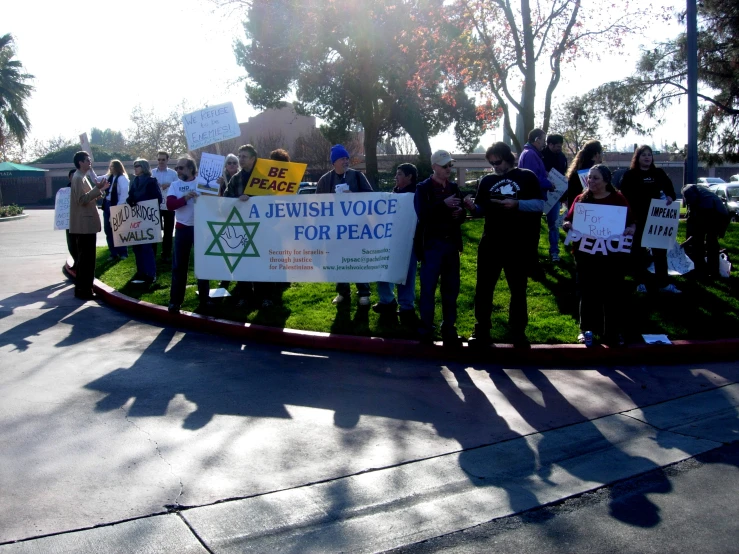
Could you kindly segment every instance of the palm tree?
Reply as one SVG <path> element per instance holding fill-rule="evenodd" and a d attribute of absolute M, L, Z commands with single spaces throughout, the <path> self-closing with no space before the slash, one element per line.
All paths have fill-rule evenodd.
<path fill-rule="evenodd" d="M 0 145 L 13 136 L 22 146 L 27 136 L 31 126 L 24 104 L 34 90 L 33 86 L 28 83 L 34 76 L 23 72 L 22 63 L 14 58 L 15 52 L 13 45 L 13 38 L 11 34 L 0 35 Z"/>

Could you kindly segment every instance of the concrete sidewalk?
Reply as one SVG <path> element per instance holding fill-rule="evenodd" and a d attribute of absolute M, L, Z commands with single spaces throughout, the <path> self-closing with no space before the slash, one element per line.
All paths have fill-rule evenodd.
<path fill-rule="evenodd" d="M 42 215 L 32 212 L 27 219 L 0 228 L 0 415 L 0 552 L 288 552 L 377 551 L 412 543 L 552 502 L 683 460 L 735 440 L 739 432 L 739 364 L 735 362 L 670 365 L 593 365 L 576 368 L 459 360 L 440 354 L 430 359 L 364 354 L 263 343 L 253 338 L 240 340 L 157 323 L 111 309 L 100 302 L 78 302 L 58 268 L 66 250 L 63 233 L 54 233 Z"/>

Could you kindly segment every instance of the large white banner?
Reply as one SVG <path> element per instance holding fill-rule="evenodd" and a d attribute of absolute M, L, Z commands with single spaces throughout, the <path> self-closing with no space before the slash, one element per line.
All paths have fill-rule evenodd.
<path fill-rule="evenodd" d="M 113 233 L 115 247 L 162 242 L 160 211 L 158 200 L 148 200 L 139 203 L 135 206 L 130 206 L 126 204 L 110 207 L 110 221 Z"/>
<path fill-rule="evenodd" d="M 54 230 L 62 230 L 69 229 L 70 205 L 71 191 L 71 187 L 64 187 L 59 189 L 56 195 L 55 200 Z"/>
<path fill-rule="evenodd" d="M 212 106 L 187 114 L 182 117 L 187 143 L 189 150 L 195 150 L 219 142 L 240 136 L 241 131 L 231 102 Z"/>
<path fill-rule="evenodd" d="M 382 193 L 353 193 L 345 194 L 270 196 L 251 197 L 247 202 L 229 198 L 199 196 L 195 205 L 195 274 L 199 279 L 281 282 L 368 282 L 382 281 L 403 283 L 407 274 L 417 219 L 413 205 L 413 195 Z"/>
<path fill-rule="evenodd" d="M 665 249 L 669 250 L 675 244 L 678 230 L 681 203 L 678 201 L 673 202 L 668 206 L 666 200 L 656 199 L 652 199 L 645 225 L 641 243 L 642 247 Z"/>

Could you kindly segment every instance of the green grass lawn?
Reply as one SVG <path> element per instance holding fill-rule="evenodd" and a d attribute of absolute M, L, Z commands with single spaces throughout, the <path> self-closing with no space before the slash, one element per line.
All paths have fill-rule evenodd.
<path fill-rule="evenodd" d="M 683 295 L 628 293 L 624 300 L 627 325 L 625 334 L 633 339 L 644 333 L 665 333 L 672 339 L 704 339 L 731 338 L 739 336 L 739 280 L 735 269 L 731 278 L 702 283 L 690 278 L 676 277 L 673 282 L 683 291 Z M 212 316 L 270 326 L 344 334 L 412 338 L 412 331 L 393 321 L 388 322 L 370 310 L 357 310 L 356 296 L 352 296 L 352 302 L 338 308 L 330 303 L 335 294 L 333 283 L 292 283 L 283 287 L 274 297 L 275 303 L 272 307 L 249 312 L 235 307 L 229 300 L 219 302 Z M 532 343 L 574 343 L 578 333 L 577 306 L 574 279 L 574 260 L 570 252 L 562 247 L 562 263 L 549 264 L 546 223 L 542 220 L 539 256 L 546 273 L 543 281 L 529 280 L 528 289 L 529 324 L 527 334 Z M 170 266 L 159 263 L 158 280 L 149 290 L 129 282 L 136 269 L 132 251 L 127 260 L 116 263 L 108 262 L 108 248 L 97 248 L 97 278 L 126 295 L 164 306 L 168 305 L 170 282 Z M 475 324 L 473 302 L 476 277 L 476 253 L 483 226 L 483 220 L 471 220 L 462 226 L 466 246 L 461 259 L 461 291 L 458 303 L 458 331 L 464 338 L 471 334 Z M 508 342 L 508 314 L 509 292 L 503 276 L 495 289 L 492 338 L 497 342 Z M 721 244 L 735 263 L 739 263 L 739 224 L 733 222 Z M 192 262 L 183 310 L 194 311 L 198 304 Z M 436 323 L 441 321 L 440 297 L 437 291 Z M 678 241 L 684 241 L 685 225 L 681 220 Z M 627 278 L 627 290 L 632 291 L 636 285 Z M 373 303 L 377 299 L 373 284 Z M 215 288 L 218 284 L 213 280 L 210 287 Z M 419 283 L 417 278 L 417 297 L 419 293 Z"/>

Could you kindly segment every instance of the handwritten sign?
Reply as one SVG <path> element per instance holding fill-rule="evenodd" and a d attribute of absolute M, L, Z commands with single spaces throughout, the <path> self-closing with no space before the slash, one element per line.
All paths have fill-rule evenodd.
<path fill-rule="evenodd" d="M 578 170 L 578 176 L 582 185 L 584 191 L 587 187 L 587 178 L 590 170 L 588 169 Z"/>
<path fill-rule="evenodd" d="M 124 204 L 110 207 L 110 221 L 113 232 L 114 243 L 115 247 L 162 242 L 162 237 L 159 204 L 157 200 L 140 201 L 135 207 Z"/>
<path fill-rule="evenodd" d="M 695 264 L 687 255 L 683 247 L 676 242 L 667 250 L 668 274 L 671 275 L 684 275 L 691 271 L 695 268 Z M 652 263 L 648 269 L 651 273 L 655 272 L 654 264 Z"/>
<path fill-rule="evenodd" d="M 94 162 L 94 160 L 91 146 L 88 139 L 86 132 L 79 135 L 81 147 L 81 150 L 87 152 L 89 155 L 91 162 Z"/>
<path fill-rule="evenodd" d="M 555 205 L 559 203 L 564 193 L 567 193 L 568 185 L 566 178 L 559 172 L 555 169 L 551 169 L 548 175 L 548 179 L 555 189 L 547 191 L 547 197 L 544 204 L 543 213 L 548 214 Z"/>
<path fill-rule="evenodd" d="M 71 189 L 70 187 L 65 187 L 60 189 L 59 189 L 55 197 L 54 230 L 64 230 L 69 228 L 70 205 Z"/>
<path fill-rule="evenodd" d="M 627 212 L 627 208 L 622 206 L 603 205 L 579 202 L 575 204 L 572 222 L 572 228 L 584 235 L 605 238 L 622 234 L 625 228 Z"/>
<path fill-rule="evenodd" d="M 231 102 L 221 104 L 209 107 L 184 115 L 182 119 L 184 126 L 187 143 L 190 150 L 195 150 L 219 142 L 238 137 L 242 134 Z"/>
<path fill-rule="evenodd" d="M 642 247 L 665 249 L 670 249 L 676 242 L 679 220 L 680 209 L 681 205 L 679 201 L 673 202 L 668 206 L 666 200 L 656 199 L 652 199 L 646 221 L 641 243 Z"/>
<path fill-rule="evenodd" d="M 203 194 L 218 195 L 219 186 L 216 180 L 222 176 L 225 160 L 225 156 L 207 153 L 202 153 L 199 166 L 197 191 Z"/>
<path fill-rule="evenodd" d="M 573 242 L 579 242 L 579 250 L 588 254 L 597 254 L 608 255 L 609 253 L 630 253 L 633 242 L 633 237 L 629 235 L 615 235 L 607 237 L 597 237 L 583 234 L 573 229 L 570 229 L 563 244 L 568 245 Z"/>
<path fill-rule="evenodd" d="M 254 196 L 277 195 L 288 195 L 297 194 L 300 184 L 308 164 L 287 162 L 264 159 L 257 159 L 248 184 L 243 193 Z"/>

